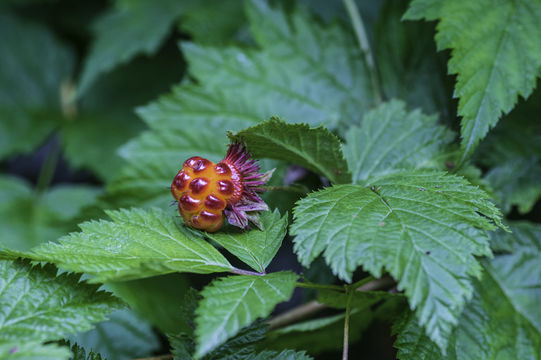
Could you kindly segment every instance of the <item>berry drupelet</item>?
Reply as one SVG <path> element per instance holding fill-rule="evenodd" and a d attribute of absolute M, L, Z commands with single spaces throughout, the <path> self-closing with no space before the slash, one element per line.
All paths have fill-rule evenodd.
<path fill-rule="evenodd" d="M 229 148 L 226 157 L 216 164 L 208 160 L 198 156 L 187 159 L 173 181 L 171 187 L 172 195 L 178 203 L 178 209 L 185 222 L 189 226 L 210 232 L 214 232 L 220 229 L 224 222 L 224 213 L 230 224 L 248 230 L 250 221 L 260 228 L 259 212 L 269 210 L 267 206 L 257 193 L 265 190 L 259 187 L 265 184 L 271 177 L 273 170 L 263 174 L 259 173 L 259 166 L 256 160 L 251 159 L 251 154 L 247 152 L 245 147 L 240 144 L 231 144 Z"/>

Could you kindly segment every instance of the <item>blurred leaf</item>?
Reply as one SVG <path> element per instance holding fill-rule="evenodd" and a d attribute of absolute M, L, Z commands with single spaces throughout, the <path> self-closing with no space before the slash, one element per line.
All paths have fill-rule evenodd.
<path fill-rule="evenodd" d="M 111 313 L 110 320 L 97 324 L 94 329 L 87 332 L 78 334 L 69 339 L 84 347 L 100 354 L 106 359 L 123 360 L 127 360 L 139 357 L 149 356 L 160 347 L 159 339 L 153 332 L 150 324 L 130 310 L 125 309 Z"/>
<path fill-rule="evenodd" d="M 229 135 L 232 142 L 241 142 L 246 144 L 249 151 L 257 157 L 263 157 L 283 160 L 306 168 L 326 177 L 333 183 L 349 183 L 351 179 L 340 145 L 340 139 L 323 127 L 311 128 L 306 124 L 288 124 L 273 116 L 271 119 L 253 127 Z"/>
<path fill-rule="evenodd" d="M 103 321 L 110 312 L 121 307 L 121 302 L 108 293 L 98 290 L 98 286 L 79 282 L 80 275 L 64 273 L 57 276 L 57 269 L 51 265 L 33 267 L 26 261 L 0 261 L 0 317 L 2 321 L 0 325 L 0 343 L 14 343 L 23 344 L 30 342 L 53 340 L 61 339 L 65 335 L 90 329 L 93 323 Z"/>
<path fill-rule="evenodd" d="M 406 104 L 398 100 L 392 100 L 380 105 L 366 114 L 360 127 L 353 126 L 346 132 L 346 144 L 342 147 L 352 174 L 354 183 L 365 184 L 369 183 L 372 178 L 402 170 L 433 169 L 444 169 L 444 149 L 453 139 L 453 133 L 444 126 L 437 125 L 437 116 L 424 114 L 418 109 L 410 112 L 406 112 Z"/>
<path fill-rule="evenodd" d="M 528 213 L 532 208 L 541 195 L 541 160 L 535 156 L 528 158 L 518 158 L 507 161 L 498 166 L 493 167 L 484 178 L 492 187 L 498 203 L 504 213 L 510 212 L 512 205 L 517 205 L 519 213 Z"/>
<path fill-rule="evenodd" d="M 398 288 L 405 291 L 412 309 L 416 308 L 418 321 L 426 327 L 426 331 L 442 348 L 446 348 L 446 340 L 455 324 L 465 302 L 472 292 L 472 278 L 481 276 L 481 268 L 476 256 L 491 255 L 486 230 L 495 230 L 494 223 L 501 226 L 501 214 L 493 204 L 487 200 L 488 195 L 459 177 L 431 171 L 427 172 L 402 172 L 374 180 L 373 190 L 357 185 L 338 185 L 309 195 L 297 203 L 290 232 L 294 237 L 295 251 L 301 263 L 306 267 L 323 251 L 327 263 L 338 277 L 350 282 L 354 271 L 361 265 L 375 277 L 380 277 L 385 269 L 398 281 Z"/>
<path fill-rule="evenodd" d="M 135 312 L 165 333 L 177 333 L 186 329 L 187 325 L 184 322 L 181 311 L 182 299 L 188 288 L 188 280 L 185 276 L 178 274 L 168 274 L 149 278 L 122 282 L 108 283 L 107 288 L 112 290 L 115 295 L 127 302 Z"/>
<path fill-rule="evenodd" d="M 139 118 L 135 115 L 134 108 L 147 102 L 163 92 L 169 90 L 170 86 L 179 80 L 184 69 L 177 47 L 166 47 L 151 58 L 138 57 L 125 65 L 119 66 L 105 76 L 101 77 L 91 85 L 78 102 L 77 116 L 69 119 L 62 128 L 62 139 L 64 146 L 64 154 L 72 166 L 88 169 L 105 181 L 114 177 L 119 171 L 123 161 L 118 152 L 119 147 L 143 130 L 144 125 Z M 159 69 L 167 69 L 167 71 L 156 71 Z"/>
<path fill-rule="evenodd" d="M 214 90 L 222 89 L 227 83 L 227 98 L 247 98 L 252 107 L 259 109 L 262 119 L 276 115 L 290 122 L 306 122 L 311 125 L 325 124 L 329 128 L 336 127 L 340 121 L 347 123 L 358 123 L 361 113 L 374 103 L 369 79 L 354 39 L 349 32 L 339 25 L 322 26 L 304 9 L 296 9 L 291 16 L 280 8 L 272 9 L 265 0 L 253 0 L 248 3 L 247 10 L 251 31 L 261 50 L 244 49 L 232 47 L 224 48 L 207 47 L 190 43 L 183 43 L 182 48 L 188 62 L 191 75 L 208 88 Z"/>
<path fill-rule="evenodd" d="M 137 0 L 117 1 L 114 7 L 97 21 L 94 28 L 95 40 L 85 61 L 84 68 L 79 82 L 78 91 L 79 95 L 83 94 L 91 84 L 100 74 L 112 70 L 115 66 L 127 62 L 138 54 L 151 55 L 155 53 L 169 32 L 173 23 L 183 10 L 183 2 L 176 0 L 157 0 L 153 1 Z"/>
<path fill-rule="evenodd" d="M 437 346 L 433 344 L 418 326 L 416 321 L 410 317 L 395 326 L 394 332 L 399 334 L 394 346 L 399 349 L 399 359 L 475 359 L 540 359 L 541 339 L 541 309 L 538 304 L 541 293 L 541 226 L 532 224 L 520 223 L 510 225 L 513 234 L 500 232 L 494 235 L 513 245 L 512 253 L 499 254 L 492 259 L 486 259 L 482 261 L 484 272 L 483 280 L 475 280 L 475 288 L 472 300 L 467 304 L 449 341 L 446 356 L 442 356 Z M 515 231 L 521 234 L 519 243 L 515 241 Z"/>
<path fill-rule="evenodd" d="M 241 37 L 246 23 L 246 18 L 244 12 L 244 2 L 237 0 L 222 0 L 218 1 L 210 0 L 197 0 L 189 2 L 182 14 L 180 20 L 179 28 L 183 31 L 190 33 L 192 40 L 201 44 L 224 45 L 233 42 Z"/>
<path fill-rule="evenodd" d="M 38 342 L 25 342 L 20 344 L 8 343 L 0 343 L 0 360 L 66 360 L 71 359 L 71 353 L 68 348 L 59 346 L 55 344 L 51 344 L 43 345 Z"/>
<path fill-rule="evenodd" d="M 91 221 L 80 224 L 81 232 L 73 233 L 60 239 L 58 244 L 51 242 L 40 246 L 23 255 L 35 260 L 51 262 L 66 270 L 87 273 L 93 276 L 89 281 L 94 282 L 129 280 L 176 272 L 208 273 L 229 271 L 232 267 L 226 259 L 212 246 L 198 237 L 192 235 L 187 231 L 182 231 L 176 223 L 173 217 L 158 209 L 147 211 L 136 209 L 105 212 L 111 217 L 112 221 Z"/>
<path fill-rule="evenodd" d="M 268 316 L 278 303 L 289 300 L 292 294 L 298 276 L 290 272 L 278 272 L 261 276 L 247 275 L 233 276 L 216 279 L 201 292 L 203 298 L 196 311 L 196 336 L 197 340 L 196 357 L 200 357 L 210 352 L 238 333 L 245 326 L 250 324 L 259 318 Z"/>
<path fill-rule="evenodd" d="M 260 219 L 264 230 L 253 229 L 249 231 L 233 230 L 227 232 L 207 233 L 205 235 L 222 246 L 256 271 L 263 273 L 278 251 L 287 232 L 287 214 L 282 217 L 276 209 L 274 212 L 263 212 Z"/>
<path fill-rule="evenodd" d="M 22 20 L 3 9 L 0 13 L 0 31 L 2 38 L 0 45 L 0 100 L 0 158 L 14 153 L 30 151 L 42 142 L 45 138 L 61 121 L 61 87 L 69 82 L 73 67 L 73 56 L 70 49 L 63 44 L 46 28 L 40 25 Z"/>
<path fill-rule="evenodd" d="M 458 113 L 462 118 L 461 127 L 463 160 L 471 155 L 479 142 L 498 121 L 503 113 L 507 113 L 516 105 L 519 95 L 526 98 L 531 94 L 535 86 L 541 63 L 541 42 L 536 40 L 541 32 L 541 3 L 536 0 L 505 1 L 485 0 L 472 2 L 467 0 L 443 0 L 437 1 L 415 0 L 404 16 L 406 19 L 417 20 L 423 18 L 427 20 L 440 20 L 437 28 L 438 32 L 435 38 L 439 49 L 452 49 L 452 56 L 448 63 L 449 74 L 457 74 L 455 93 L 459 99 Z"/>
<path fill-rule="evenodd" d="M 388 99 L 397 98 L 405 100 L 410 108 L 421 107 L 424 113 L 434 113 L 439 112 L 443 118 L 454 120 L 454 110 L 450 110 L 450 104 L 451 93 L 447 93 L 445 84 L 446 74 L 445 63 L 440 63 L 433 38 L 435 32 L 432 25 L 420 22 L 403 22 L 401 18 L 407 7 L 409 0 L 387 0 L 384 4 L 374 29 L 374 35 L 373 48 L 383 91 Z"/>
<path fill-rule="evenodd" d="M 40 195 L 27 183 L 21 179 L 0 176 L 0 226 L 3 230 L 0 244 L 10 249 L 24 251 L 42 243 L 55 240 L 69 232 L 77 229 L 77 222 L 81 216 L 82 209 L 95 203 L 97 197 L 101 192 L 98 188 L 82 185 L 57 185 Z"/>
<path fill-rule="evenodd" d="M 519 213 L 528 213 L 532 208 L 541 195 L 541 184 L 539 180 L 541 176 L 541 123 L 539 119 L 541 108 L 541 91 L 536 91 L 528 100 L 521 104 L 508 115 L 502 119 L 496 127 L 481 144 L 477 152 L 475 160 L 490 168 L 484 178 L 490 185 L 494 191 L 496 199 L 502 210 L 506 213 L 510 212 L 513 205 L 517 205 Z"/>

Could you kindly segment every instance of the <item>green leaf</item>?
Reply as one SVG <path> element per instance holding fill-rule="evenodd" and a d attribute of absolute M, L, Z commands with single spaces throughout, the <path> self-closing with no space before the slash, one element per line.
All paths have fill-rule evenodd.
<path fill-rule="evenodd" d="M 541 359 L 541 311 L 539 307 L 539 299 L 541 295 L 541 226 L 525 223 L 511 224 L 512 234 L 500 232 L 497 236 L 500 243 L 504 241 L 513 245 L 512 253 L 501 254 L 490 260 L 486 259 L 482 262 L 484 271 L 483 280 L 475 280 L 475 289 L 472 300 L 467 304 L 449 341 L 446 356 L 442 357 L 438 349 L 419 328 L 415 320 L 410 319 L 396 325 L 394 331 L 400 333 L 395 344 L 399 351 L 399 359 L 487 359 Z M 515 233 L 521 233 L 519 238 Z"/>
<path fill-rule="evenodd" d="M 266 268 L 274 257 L 279 249 L 285 236 L 287 229 L 287 214 L 282 217 L 276 209 L 274 212 L 263 212 L 260 219 L 264 230 L 253 229 L 249 231 L 244 231 L 233 229 L 228 232 L 207 233 L 205 235 L 219 244 L 255 270 L 264 274 Z"/>
<path fill-rule="evenodd" d="M 132 309 L 138 314 L 146 319 L 153 325 L 157 327 L 164 333 L 177 333 L 187 328 L 182 317 L 180 304 L 189 286 L 188 280 L 185 275 L 177 274 L 169 274 L 143 279 L 111 283 L 107 283 L 107 288 L 111 290 L 114 294 L 129 304 Z"/>
<path fill-rule="evenodd" d="M 306 11 L 302 9 L 296 9 L 291 16 L 281 9 L 272 9 L 265 0 L 256 0 L 248 2 L 247 11 L 252 33 L 261 50 L 244 49 L 232 47 L 224 48 L 207 47 L 189 43 L 183 43 L 182 48 L 188 62 L 191 75 L 208 88 L 214 90 L 221 89 L 227 86 L 228 98 L 243 98 L 262 113 L 261 119 L 277 115 L 293 122 L 306 122 L 312 125 L 325 124 L 329 127 L 335 127 L 339 121 L 346 123 L 357 123 L 361 113 L 373 103 L 372 91 L 367 71 L 352 34 L 337 23 L 330 26 L 323 26 Z"/>
<path fill-rule="evenodd" d="M 43 345 L 38 342 L 25 342 L 16 344 L 14 343 L 0 343 L 0 360 L 66 360 L 71 359 L 71 353 L 67 347 L 61 347 L 55 344 L 51 344 Z"/>
<path fill-rule="evenodd" d="M 0 158 L 14 153 L 30 151 L 42 142 L 45 138 L 59 123 L 62 116 L 60 107 L 61 101 L 60 97 L 62 84 L 69 81 L 73 68 L 73 56 L 70 50 L 56 38 L 50 30 L 40 25 L 25 21 L 8 12 L 4 11 L 0 15 L 0 33 L 3 34 L 0 44 L 0 116 Z"/>
<path fill-rule="evenodd" d="M 472 153 L 479 142 L 498 121 L 503 113 L 507 113 L 515 106 L 519 95 L 526 98 L 533 92 L 541 62 L 541 44 L 537 39 L 541 31 L 541 3 L 535 0 L 502 1 L 486 0 L 472 2 L 467 0 L 442 0 L 438 2 L 422 0 L 413 2 L 412 9 L 405 14 L 406 19 L 415 19 L 440 20 L 437 29 L 436 41 L 439 49 L 452 49 L 452 57 L 448 64 L 449 73 L 458 75 L 454 93 L 459 97 L 458 114 L 463 117 L 461 127 L 463 157 L 462 161 Z"/>
<path fill-rule="evenodd" d="M 158 209 L 148 210 L 133 209 L 106 212 L 113 221 L 91 221 L 80 224 L 81 232 L 71 234 L 60 239 L 59 243 L 47 243 L 31 251 L 28 256 L 35 260 L 52 262 L 69 271 L 83 272 L 93 275 L 90 282 L 98 282 L 135 279 L 176 272 L 208 273 L 232 270 L 232 266 L 216 249 L 202 239 L 181 230 L 174 217 Z"/>
<path fill-rule="evenodd" d="M 278 303 L 289 300 L 292 294 L 298 276 L 290 272 L 279 272 L 261 276 L 242 275 L 238 276 L 232 276 L 215 280 L 201 292 L 203 298 L 196 312 L 196 334 L 197 342 L 196 357 L 200 357 L 208 353 L 227 340 L 238 333 L 242 327 L 250 324 L 258 318 L 267 317 Z"/>
<path fill-rule="evenodd" d="M 295 244 L 294 248 L 300 262 L 307 267 L 322 251 L 326 261 L 336 275 L 347 281 L 351 281 L 353 271 L 360 265 L 375 277 L 380 277 L 385 269 L 398 281 L 398 287 L 405 291 L 412 309 L 417 309 L 417 318 L 431 336 L 443 349 L 446 345 L 446 339 L 454 326 L 466 300 L 472 293 L 472 277 L 480 277 L 481 267 L 475 256 L 491 255 L 486 231 L 495 229 L 493 222 L 501 226 L 499 211 L 487 199 L 488 195 L 459 177 L 436 172 L 406 172 L 375 179 L 371 189 L 355 185 L 336 186 L 311 194 L 298 202 L 294 212 L 294 220 L 291 230 Z"/>
<path fill-rule="evenodd" d="M 70 337 L 71 340 L 84 347 L 100 354 L 106 359 L 127 360 L 139 357 L 149 356 L 161 346 L 158 337 L 154 334 L 150 324 L 130 310 L 126 309 L 112 313 L 109 320 L 104 322 L 98 323 L 93 330 Z"/>
<path fill-rule="evenodd" d="M 82 209 L 95 203 L 97 197 L 101 191 L 97 188 L 81 185 L 58 185 L 40 195 L 35 192 L 28 183 L 20 179 L 0 176 L 0 226 L 3 230 L 0 244 L 11 249 L 25 251 L 36 245 L 49 241 L 55 240 L 68 232 L 76 229 L 77 220 L 81 217 Z"/>
<path fill-rule="evenodd" d="M 105 320 L 107 315 L 112 311 L 121 307 L 121 302 L 108 293 L 98 290 L 98 286 L 79 282 L 80 276 L 66 273 L 57 276 L 57 269 L 51 265 L 31 267 L 28 262 L 0 261 L 0 329 L 0 343 L 13 342 L 21 343 L 54 340 L 59 339 L 68 334 L 90 329 L 93 323 Z"/>
<path fill-rule="evenodd" d="M 351 178 L 340 147 L 340 140 L 333 134 L 323 127 L 311 128 L 306 124 L 287 124 L 279 119 L 274 117 L 267 121 L 229 136 L 232 141 L 242 142 L 246 144 L 248 149 L 257 157 L 265 157 L 287 161 L 304 167 L 326 177 L 333 183 L 349 183 Z"/>
<path fill-rule="evenodd" d="M 361 127 L 352 126 L 346 133 L 346 144 L 343 148 L 353 179 L 353 183 L 365 184 L 374 177 L 396 172 L 402 170 L 413 170 L 427 168 L 443 169 L 444 165 L 444 148 L 454 137 L 452 132 L 445 127 L 437 124 L 437 116 L 424 115 L 419 109 L 407 113 L 405 103 L 398 100 L 392 100 L 365 114 Z"/>
<path fill-rule="evenodd" d="M 155 53 L 169 32 L 175 20 L 180 14 L 183 8 L 182 2 L 173 0 L 161 0 L 149 2 L 142 0 L 131 0 L 129 1 L 116 1 L 114 8 L 98 19 L 94 27 L 95 38 L 87 58 L 86 58 L 78 89 L 79 94 L 84 93 L 91 84 L 100 74 L 112 70 L 115 66 L 127 62 L 135 56 L 139 54 L 151 55 Z"/>

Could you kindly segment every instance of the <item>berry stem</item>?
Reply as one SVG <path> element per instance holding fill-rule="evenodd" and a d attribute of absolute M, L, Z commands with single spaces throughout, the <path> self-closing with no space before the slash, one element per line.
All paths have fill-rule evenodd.
<path fill-rule="evenodd" d="M 230 271 L 232 273 L 239 275 L 249 275 L 260 276 L 264 276 L 267 274 L 264 272 L 262 273 L 245 270 L 240 269 L 236 268 L 233 267 Z"/>

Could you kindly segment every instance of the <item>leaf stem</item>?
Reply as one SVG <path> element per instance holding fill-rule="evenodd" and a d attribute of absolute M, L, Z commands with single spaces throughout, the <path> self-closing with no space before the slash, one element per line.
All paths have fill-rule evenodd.
<path fill-rule="evenodd" d="M 231 273 L 239 275 L 249 275 L 260 276 L 264 276 L 267 274 L 264 272 L 260 273 L 236 268 L 233 267 L 230 271 Z"/>
<path fill-rule="evenodd" d="M 369 71 L 374 92 L 378 103 L 382 102 L 382 95 L 378 78 L 378 75 L 374 59 L 368 39 L 368 38 L 362 18 L 354 0 L 342 0 L 349 16 L 362 53 L 364 54 L 365 60 Z"/>
<path fill-rule="evenodd" d="M 60 153 L 60 146 L 55 138 L 51 144 L 41 168 L 37 181 L 36 188 L 35 192 L 39 195 L 45 191 L 49 185 L 53 177 L 58 161 Z"/>
<path fill-rule="evenodd" d="M 350 287 L 349 286 L 346 290 L 347 296 L 346 308 L 344 326 L 344 334 L 343 353 L 342 360 L 348 360 L 349 344 L 349 322 L 351 307 L 351 302 L 353 295 L 354 291 L 355 290 Z"/>

